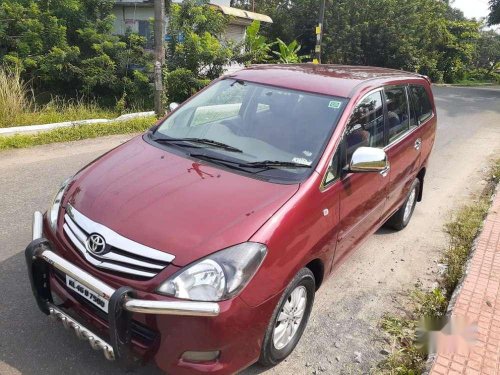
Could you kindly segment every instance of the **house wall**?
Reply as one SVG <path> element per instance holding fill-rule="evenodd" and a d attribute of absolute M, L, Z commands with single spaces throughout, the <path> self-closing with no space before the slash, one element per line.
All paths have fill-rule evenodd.
<path fill-rule="evenodd" d="M 145 21 L 154 17 L 152 0 L 117 0 L 113 9 L 113 13 L 115 17 L 113 32 L 120 35 L 124 35 L 129 26 L 133 32 L 138 32 L 138 23 L 134 21 L 140 20 Z M 227 6 L 230 6 L 230 0 L 211 0 L 212 4 Z M 173 2 L 179 3 L 183 0 L 173 0 Z"/>
<path fill-rule="evenodd" d="M 230 0 L 211 0 L 210 3 L 218 5 L 226 6 L 230 6 Z"/>
<path fill-rule="evenodd" d="M 127 29 L 130 28 L 132 32 L 139 33 L 139 23 L 136 21 L 148 21 L 154 17 L 153 7 L 122 5 L 115 5 L 113 9 L 113 13 L 115 17 L 113 28 L 113 33 L 120 35 L 124 35 Z"/>
<path fill-rule="evenodd" d="M 243 42 L 245 40 L 246 32 L 246 26 L 235 24 L 229 24 L 227 28 L 225 34 L 226 39 L 234 42 L 239 43 Z"/>
<path fill-rule="evenodd" d="M 113 11 L 115 18 L 113 28 L 113 34 L 124 35 L 129 28 L 134 33 L 139 33 L 140 25 L 141 22 L 149 22 L 154 16 L 153 6 L 136 5 L 132 3 L 127 4 L 124 0 L 122 3 L 115 4 Z M 227 29 L 225 36 L 226 40 L 233 41 L 237 43 L 244 41 L 246 33 L 246 26 L 242 24 L 230 24 Z M 210 1 L 213 3 L 229 3 L 229 0 L 220 0 L 218 1 Z M 167 25 L 168 21 L 167 17 L 165 24 Z"/>

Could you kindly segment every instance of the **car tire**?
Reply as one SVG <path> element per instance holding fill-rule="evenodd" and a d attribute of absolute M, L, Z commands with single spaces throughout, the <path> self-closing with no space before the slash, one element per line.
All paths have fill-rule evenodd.
<path fill-rule="evenodd" d="M 407 197 L 403 204 L 395 214 L 386 222 L 386 226 L 399 231 L 405 228 L 409 223 L 413 214 L 417 201 L 420 189 L 420 182 L 418 178 L 414 180 Z"/>
<path fill-rule="evenodd" d="M 315 279 L 313 273 L 307 268 L 302 268 L 286 288 L 274 311 L 267 329 L 263 341 L 259 363 L 264 366 L 273 366 L 286 358 L 294 349 L 300 339 L 307 324 L 310 315 L 314 300 L 315 292 Z M 297 321 L 302 310 L 301 306 L 302 302 L 304 304 L 302 314 L 298 323 Z M 291 311 L 293 314 L 286 314 Z M 305 301 L 301 300 L 305 297 Z"/>

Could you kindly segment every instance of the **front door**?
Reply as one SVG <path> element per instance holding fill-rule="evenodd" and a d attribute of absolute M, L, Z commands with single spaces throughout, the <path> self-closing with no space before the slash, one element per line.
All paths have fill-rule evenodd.
<path fill-rule="evenodd" d="M 371 173 L 347 173 L 338 183 L 342 185 L 339 196 L 340 204 L 340 216 L 338 242 L 334 261 L 336 266 L 371 233 L 378 227 L 380 218 L 384 211 L 387 185 L 389 180 L 386 173 L 373 172 Z M 343 165 L 348 166 L 355 150 L 360 147 L 374 147 L 383 148 L 385 143 L 384 136 L 384 110 L 382 88 L 365 96 L 355 108 L 346 128 L 343 140 L 344 161 Z"/>

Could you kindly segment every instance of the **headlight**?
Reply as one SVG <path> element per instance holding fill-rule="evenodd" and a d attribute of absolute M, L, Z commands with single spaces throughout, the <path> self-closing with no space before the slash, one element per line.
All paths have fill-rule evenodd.
<path fill-rule="evenodd" d="M 179 298 L 200 301 L 219 301 L 228 299 L 236 295 L 249 282 L 261 265 L 267 253 L 267 247 L 261 243 L 246 242 L 215 253 L 192 264 L 182 269 L 158 287 L 157 292 Z"/>
<path fill-rule="evenodd" d="M 52 204 L 49 210 L 48 211 L 49 222 L 52 229 L 52 230 L 56 230 L 57 219 L 62 199 L 63 196 L 66 189 L 68 185 L 71 180 L 71 178 L 69 178 L 63 182 L 59 190 L 55 196 L 53 200 Z"/>

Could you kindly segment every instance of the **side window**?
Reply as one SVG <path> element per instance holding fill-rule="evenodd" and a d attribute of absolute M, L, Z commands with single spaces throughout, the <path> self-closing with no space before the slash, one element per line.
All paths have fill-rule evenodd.
<path fill-rule="evenodd" d="M 388 115 L 387 124 L 388 129 L 389 143 L 392 142 L 409 130 L 409 120 L 407 95 L 405 87 L 399 86 L 393 86 L 385 88 L 385 91 Z"/>
<path fill-rule="evenodd" d="M 323 182 L 323 186 L 326 186 L 338 179 L 340 175 L 340 166 L 339 162 L 341 150 L 341 146 L 339 146 L 333 157 L 331 161 Z"/>
<path fill-rule="evenodd" d="M 347 126 L 345 135 L 346 159 L 346 164 L 350 163 L 352 155 L 357 148 L 362 147 L 384 147 L 384 122 L 382 92 L 378 91 L 369 95 L 362 100 L 355 108 Z"/>
<path fill-rule="evenodd" d="M 409 89 L 411 98 L 412 106 L 412 125 L 420 125 L 432 116 L 433 112 L 431 103 L 428 95 L 426 89 L 422 86 L 416 85 L 412 85 Z"/>

